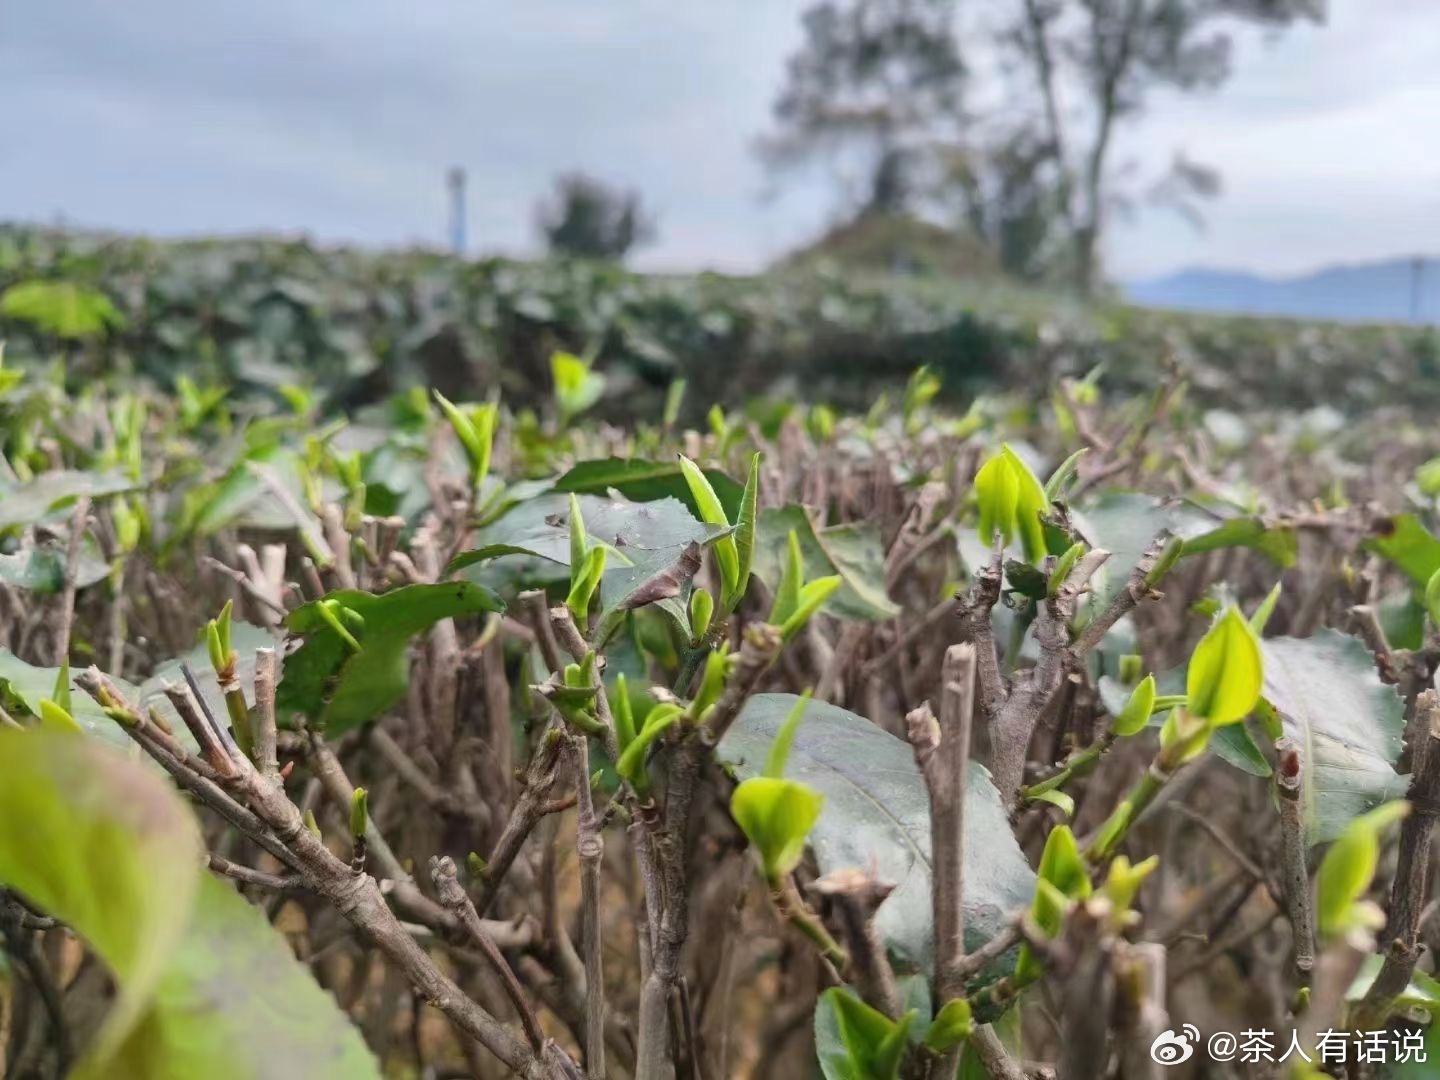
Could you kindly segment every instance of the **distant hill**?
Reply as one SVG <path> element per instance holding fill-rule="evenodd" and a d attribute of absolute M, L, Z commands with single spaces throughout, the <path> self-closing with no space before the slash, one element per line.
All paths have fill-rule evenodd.
<path fill-rule="evenodd" d="M 1263 277 L 1243 272 L 1194 268 L 1153 280 L 1130 283 L 1124 287 L 1128 298 L 1139 305 L 1187 310 L 1359 321 L 1410 322 L 1418 311 L 1418 322 L 1440 323 L 1440 257 L 1425 258 L 1420 269 L 1418 302 L 1411 311 L 1414 284 L 1414 259 L 1406 258 L 1332 267 L 1302 276 L 1279 278 Z"/>
<path fill-rule="evenodd" d="M 778 269 L 812 268 L 826 264 L 856 270 L 917 276 L 935 275 L 961 279 L 997 279 L 1001 276 L 994 255 L 973 233 L 964 229 L 950 229 L 907 214 L 864 213 L 831 228 L 819 238 L 784 256 L 774 267 Z"/>

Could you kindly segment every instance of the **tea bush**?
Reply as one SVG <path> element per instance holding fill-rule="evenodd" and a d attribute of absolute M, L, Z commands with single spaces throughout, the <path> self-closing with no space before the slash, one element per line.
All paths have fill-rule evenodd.
<path fill-rule="evenodd" d="M 550 394 L 549 356 L 557 347 L 594 360 L 610 381 L 600 409 L 610 419 L 630 422 L 657 417 L 670 384 L 687 379 L 696 423 L 711 402 L 734 409 L 759 396 L 792 397 L 864 411 L 882 390 L 897 396 L 914 367 L 933 365 L 948 401 L 963 403 L 976 393 L 1018 389 L 1032 397 L 1061 376 L 1079 377 L 1102 362 L 1111 388 L 1129 393 L 1151 391 L 1177 361 L 1190 373 L 1190 394 L 1207 404 L 1235 409 L 1328 407 L 1352 415 L 1378 406 L 1432 407 L 1440 398 L 1440 341 L 1431 329 L 1178 314 L 1133 308 L 1111 301 L 1085 306 L 990 278 L 896 277 L 803 263 L 751 278 L 707 274 L 647 276 L 587 261 L 466 261 L 424 251 L 376 253 L 320 247 L 304 240 L 262 239 L 161 241 L 0 225 L 0 327 L 14 362 L 37 363 L 62 356 L 74 386 L 98 375 L 129 370 L 172 390 L 178 375 L 255 390 L 304 385 L 336 407 L 353 407 L 417 385 L 437 388 L 451 399 L 479 398 L 498 386 L 516 406 L 533 405 Z"/>
<path fill-rule="evenodd" d="M 602 373 L 580 356 L 547 357 L 553 394 L 527 408 L 415 390 L 333 421 L 305 389 L 253 398 L 194 374 L 169 396 L 0 367 L 0 936 L 0 1023 L 6 1076 L 339 1077 L 445 1075 L 552 1077 L 1154 1077 L 1177 1031 L 1267 1029 L 1317 1060 L 1287 1060 L 1285 1076 L 1317 1076 L 1319 1046 L 1336 1032 L 1391 1031 L 1434 1044 L 1430 840 L 1440 779 L 1435 434 L 1394 419 L 1341 425 L 1326 416 L 1202 411 L 1175 369 L 1148 395 L 1116 393 L 1105 375 L 1057 380 L 1045 399 L 981 397 L 954 411 L 926 369 L 866 417 L 793 404 L 752 416 L 715 407 L 696 431 L 677 388 L 657 421 L 589 422 Z"/>

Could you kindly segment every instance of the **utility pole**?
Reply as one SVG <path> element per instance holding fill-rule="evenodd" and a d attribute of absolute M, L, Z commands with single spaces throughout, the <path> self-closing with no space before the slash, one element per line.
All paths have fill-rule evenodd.
<path fill-rule="evenodd" d="M 1426 263 L 1425 257 L 1417 255 L 1412 258 L 1411 265 L 1410 316 L 1410 322 L 1418 324 L 1421 320 L 1423 304 L 1423 288 Z"/>
<path fill-rule="evenodd" d="M 450 198 L 450 239 L 452 252 L 458 256 L 463 256 L 466 249 L 466 229 L 465 206 L 466 172 L 462 167 L 454 166 L 447 172 L 447 182 Z"/>

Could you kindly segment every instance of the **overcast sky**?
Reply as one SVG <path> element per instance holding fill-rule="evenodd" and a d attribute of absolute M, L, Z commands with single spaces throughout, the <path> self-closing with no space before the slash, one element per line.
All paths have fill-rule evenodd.
<path fill-rule="evenodd" d="M 0 219 L 54 220 L 163 234 L 301 229 L 326 240 L 381 244 L 445 240 L 444 171 L 457 162 L 469 168 L 471 247 L 520 253 L 535 247 L 532 204 L 557 172 L 576 166 L 639 187 L 660 216 L 661 239 L 637 261 L 650 267 L 752 269 L 814 233 L 831 210 L 815 184 L 764 200 L 765 177 L 751 150 L 798 34 L 803 0 L 349 0 L 314 3 L 274 0 L 218 5 L 169 0 L 0 0 L 0 68 L 5 100 L 0 152 Z M 1178 149 L 1223 171 L 1225 185 L 1202 233 L 1159 211 L 1117 226 L 1108 248 L 1111 272 L 1130 279 L 1195 264 L 1287 274 L 1325 264 L 1440 250 L 1440 4 L 1431 0 L 1332 0 L 1329 25 L 1268 40 L 1254 34 L 1241 41 L 1234 77 L 1220 92 L 1197 97 L 1165 96 L 1122 138 L 1116 161 L 1160 162 Z"/>

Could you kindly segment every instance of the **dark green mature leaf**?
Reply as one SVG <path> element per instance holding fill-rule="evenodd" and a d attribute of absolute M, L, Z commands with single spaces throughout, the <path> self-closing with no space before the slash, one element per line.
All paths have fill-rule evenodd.
<path fill-rule="evenodd" d="M 1418 649 L 1422 647 L 1425 630 L 1426 610 L 1416 591 L 1407 589 L 1382 598 L 1378 606 L 1377 614 L 1386 639 L 1393 649 Z"/>
<path fill-rule="evenodd" d="M 287 659 L 277 695 L 277 707 L 287 714 L 302 713 L 323 729 L 334 734 L 356 727 L 387 709 L 404 696 L 409 676 L 408 640 L 443 618 L 504 610 L 504 602 L 488 588 L 468 582 L 408 585 L 379 596 L 359 590 L 339 590 L 291 612 L 285 623 L 291 631 L 306 638 L 304 644 Z M 321 615 L 319 605 L 327 601 L 335 601 L 364 618 L 364 630 L 356 634 L 361 647 L 354 653 Z"/>
<path fill-rule="evenodd" d="M 1401 750 L 1405 708 L 1396 691 L 1380 682 L 1371 653 L 1361 640 L 1324 628 L 1308 639 L 1276 638 L 1263 641 L 1265 680 L 1263 695 L 1279 713 L 1287 735 L 1299 744 L 1310 816 L 1310 838 L 1314 843 L 1334 839 L 1351 820 L 1385 800 L 1403 797 L 1406 785 L 1392 767 Z"/>
<path fill-rule="evenodd" d="M 80 1074 L 105 1076 L 106 1063 L 143 1014 L 185 930 L 189 910 L 197 889 L 204 846 L 192 815 L 166 784 L 139 765 L 89 739 L 57 732 L 0 730 L 0 880 L 81 934 L 114 974 L 121 990 Z"/>
<path fill-rule="evenodd" d="M 821 610 L 840 617 L 877 622 L 894 617 L 900 609 L 887 595 L 883 549 L 878 531 L 870 525 L 845 525 L 816 529 L 804 507 L 792 504 L 783 508 L 766 509 L 759 514 L 753 571 L 772 590 L 778 585 L 786 557 L 789 531 L 794 530 L 800 542 L 806 580 L 839 574 L 843 583 Z"/>
<path fill-rule="evenodd" d="M 1400 514 L 1388 520 L 1384 529 L 1367 542 L 1366 546 L 1397 566 L 1415 583 L 1424 587 L 1440 567 L 1440 541 L 1413 514 Z"/>
<path fill-rule="evenodd" d="M 677 460 L 659 461 L 636 459 L 610 458 L 579 463 L 554 482 L 554 491 L 604 495 L 613 490 L 632 501 L 647 502 L 673 497 L 685 503 L 690 512 L 698 518 L 698 511 Z M 702 470 L 717 495 L 729 521 L 733 524 L 737 522 L 743 487 L 720 469 L 709 468 Z"/>
<path fill-rule="evenodd" d="M 0 485 L 0 529 L 37 523 L 73 504 L 81 495 L 97 498 L 130 490 L 137 486 L 129 477 L 117 471 L 86 472 L 65 470 L 44 472 L 31 482 L 8 489 Z"/>
<path fill-rule="evenodd" d="M 1281 567 L 1293 566 L 1298 545 L 1293 529 L 1267 526 L 1261 519 L 1224 508 L 1211 509 L 1187 500 L 1163 500 L 1137 492 L 1108 492 L 1071 513 L 1077 526 L 1091 545 L 1110 551 L 1112 556 L 1102 571 L 1103 581 L 1098 591 L 1102 604 L 1117 593 L 1136 564 L 1158 536 L 1168 533 L 1184 539 L 1183 557 L 1227 547 L 1250 547 L 1260 551 Z"/>
<path fill-rule="evenodd" d="M 694 559 L 686 554 L 691 545 L 707 546 L 730 531 L 697 521 L 680 501 L 669 497 L 650 502 L 632 502 L 581 494 L 579 500 L 589 548 L 599 544 L 607 549 L 605 572 L 601 582 L 601 622 L 608 634 L 621 614 L 646 598 L 646 586 L 660 586 L 668 572 L 674 589 L 664 588 L 650 600 L 688 632 L 686 600 Z M 569 526 L 569 496 L 554 493 L 521 503 L 494 523 L 476 532 L 477 548 L 461 554 L 451 564 L 452 571 L 492 559 L 507 559 L 503 566 L 512 566 L 517 556 L 541 561 L 541 566 L 518 564 L 527 577 L 567 577 L 570 557 Z M 497 576 L 488 568 L 471 574 L 496 582 Z"/>
<path fill-rule="evenodd" d="M 116 1060 L 114 1074 L 160 1080 L 306 1080 L 378 1080 L 380 1072 L 365 1043 L 333 1001 L 302 966 L 263 916 L 225 883 L 204 874 L 186 932 L 155 991 L 151 1007 Z"/>
<path fill-rule="evenodd" d="M 797 731 L 785 775 L 824 794 L 826 802 L 809 841 L 822 873 L 846 867 L 867 867 L 898 886 L 878 911 L 877 924 L 896 960 L 916 970 L 930 966 L 933 956 L 930 880 L 930 836 L 928 798 L 910 747 L 864 718 L 833 705 L 811 701 Z M 1005 927 L 1008 916 L 1030 903 L 1035 877 L 1015 840 L 987 770 L 972 763 L 966 794 L 965 921 L 967 948 L 977 948 Z M 741 780 L 760 775 L 776 732 L 798 700 L 794 694 L 761 694 L 752 698 L 720 744 L 717 752 Z"/>

